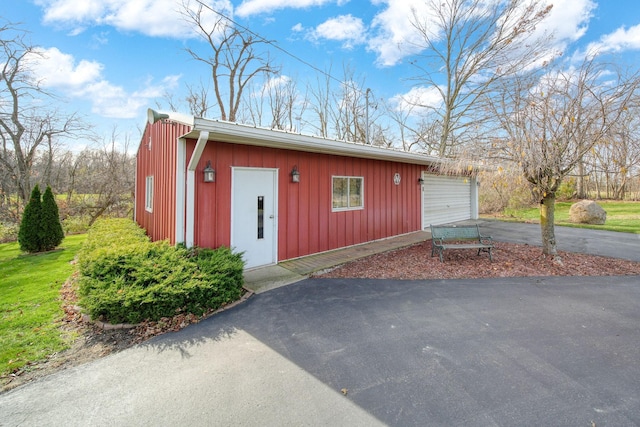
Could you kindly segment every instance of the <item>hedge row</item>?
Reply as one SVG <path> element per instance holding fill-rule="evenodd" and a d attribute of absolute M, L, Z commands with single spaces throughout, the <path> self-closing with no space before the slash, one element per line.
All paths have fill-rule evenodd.
<path fill-rule="evenodd" d="M 80 276 L 79 285 L 80 303 L 95 318 L 114 323 L 137 323 L 144 320 L 157 320 L 180 313 L 192 313 L 198 315 L 239 299 L 242 292 L 244 262 L 240 254 L 236 254 L 227 248 L 213 249 L 176 247 L 165 241 L 152 243 L 141 229 L 132 220 L 116 219 L 97 221 L 89 231 L 87 239 L 78 257 Z"/>

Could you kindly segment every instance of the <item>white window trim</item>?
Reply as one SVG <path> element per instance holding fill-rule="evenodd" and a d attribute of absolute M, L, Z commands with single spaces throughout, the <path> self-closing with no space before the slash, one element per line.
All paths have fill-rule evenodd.
<path fill-rule="evenodd" d="M 332 212 L 338 212 L 359 210 L 363 210 L 365 205 L 365 198 L 364 194 L 365 184 L 363 176 L 345 176 L 337 175 L 331 177 L 331 195 L 332 199 L 331 202 Z M 334 189 L 333 187 L 335 178 L 345 178 L 349 180 L 352 179 L 360 179 L 362 183 L 361 186 L 361 205 L 354 207 L 339 207 L 337 208 L 333 206 L 333 199 Z M 350 201 L 350 195 L 348 192 L 347 197 L 348 204 Z M 348 181 L 347 186 L 347 190 L 350 191 L 350 184 Z"/>
<path fill-rule="evenodd" d="M 154 176 L 152 175 L 146 177 L 145 184 L 145 210 L 148 212 L 153 212 L 154 180 Z"/>

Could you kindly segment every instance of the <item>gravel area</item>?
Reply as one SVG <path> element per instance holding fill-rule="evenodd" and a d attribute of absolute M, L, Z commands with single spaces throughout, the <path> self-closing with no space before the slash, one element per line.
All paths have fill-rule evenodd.
<path fill-rule="evenodd" d="M 431 241 L 429 240 L 409 247 L 371 256 L 345 264 L 332 270 L 317 274 L 313 277 L 334 278 L 430 279 L 488 278 L 493 277 L 556 276 L 595 276 L 618 275 L 640 275 L 640 263 L 630 261 L 597 256 L 564 252 L 559 252 L 563 264 L 558 264 L 550 257 L 544 257 L 541 247 L 500 242 L 496 242 L 493 251 L 493 261 L 489 260 L 488 254 L 484 253 L 478 256 L 476 250 L 468 249 L 444 250 L 444 262 L 440 262 L 439 257 L 431 257 Z"/>

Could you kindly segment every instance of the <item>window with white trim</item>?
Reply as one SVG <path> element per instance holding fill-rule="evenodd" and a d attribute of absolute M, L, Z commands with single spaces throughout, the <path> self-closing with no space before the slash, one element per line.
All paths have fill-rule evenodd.
<path fill-rule="evenodd" d="M 364 207 L 364 177 L 358 177 L 334 176 L 332 179 L 332 211 L 339 211 L 363 209 Z"/>
<path fill-rule="evenodd" d="M 145 197 L 145 210 L 149 212 L 152 212 L 153 208 L 153 197 L 154 177 L 152 176 L 147 176 L 146 178 Z"/>

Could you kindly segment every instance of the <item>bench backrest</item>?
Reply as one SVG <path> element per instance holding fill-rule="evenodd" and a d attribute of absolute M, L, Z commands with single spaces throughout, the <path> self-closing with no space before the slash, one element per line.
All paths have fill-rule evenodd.
<path fill-rule="evenodd" d="M 447 240 L 480 239 L 480 234 L 479 229 L 477 225 L 471 226 L 436 226 L 430 225 L 432 238 Z"/>

